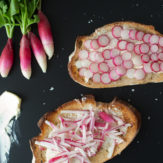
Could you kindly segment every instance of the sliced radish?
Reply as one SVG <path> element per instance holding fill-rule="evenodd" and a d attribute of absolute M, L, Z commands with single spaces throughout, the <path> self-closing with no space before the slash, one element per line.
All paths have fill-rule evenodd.
<path fill-rule="evenodd" d="M 137 39 L 135 40 L 142 41 L 144 34 L 145 33 L 141 31 L 137 31 L 135 36 L 137 36 L 135 38 Z"/>
<path fill-rule="evenodd" d="M 79 53 L 79 58 L 82 59 L 87 59 L 88 57 L 88 51 L 86 50 L 81 50 Z"/>
<path fill-rule="evenodd" d="M 109 75 L 111 80 L 114 81 L 118 80 L 120 77 L 120 76 L 116 71 L 114 68 L 113 70 L 111 70 Z"/>
<path fill-rule="evenodd" d="M 109 46 L 111 48 L 115 48 L 117 45 L 118 39 L 114 38 L 112 39 L 111 40 Z"/>
<path fill-rule="evenodd" d="M 99 47 L 98 43 L 96 39 L 91 40 L 91 43 L 90 44 L 92 49 L 96 50 L 100 48 Z"/>
<path fill-rule="evenodd" d="M 163 37 L 160 37 L 159 42 L 159 44 L 162 48 L 163 46 Z"/>
<path fill-rule="evenodd" d="M 126 75 L 127 77 L 131 79 L 135 77 L 134 76 L 136 70 L 134 69 L 128 69 Z"/>
<path fill-rule="evenodd" d="M 152 71 L 151 67 L 151 63 L 146 63 L 142 66 L 145 66 L 143 67 L 145 72 L 147 73 L 151 73 Z"/>
<path fill-rule="evenodd" d="M 126 68 L 122 66 L 117 66 L 116 69 L 116 73 L 121 76 L 125 75 L 126 73 Z"/>
<path fill-rule="evenodd" d="M 138 67 L 142 65 L 142 63 L 141 56 L 134 56 L 132 59 L 135 66 Z"/>
<path fill-rule="evenodd" d="M 80 76 L 84 76 L 84 74 L 87 70 L 87 68 L 80 68 L 79 70 L 79 74 Z"/>
<path fill-rule="evenodd" d="M 121 31 L 121 35 L 122 39 L 129 39 L 129 30 L 128 29 L 124 29 L 122 30 Z"/>
<path fill-rule="evenodd" d="M 149 52 L 149 45 L 145 43 L 144 43 L 140 45 L 139 48 L 140 52 L 143 54 L 145 54 Z"/>
<path fill-rule="evenodd" d="M 134 48 L 134 52 L 139 55 L 141 53 L 140 50 L 140 44 L 136 44 Z"/>
<path fill-rule="evenodd" d="M 105 61 L 109 67 L 110 68 L 114 68 L 115 66 L 112 59 L 108 60 L 105 60 Z"/>
<path fill-rule="evenodd" d="M 99 62 L 98 67 L 101 72 L 108 72 L 109 71 L 109 67 L 108 67 L 107 63 L 100 63 Z"/>
<path fill-rule="evenodd" d="M 81 60 L 81 66 L 84 67 L 89 67 L 91 63 L 90 61 L 86 59 L 87 60 Z"/>
<path fill-rule="evenodd" d="M 122 50 L 126 50 L 127 45 L 127 41 L 123 40 L 119 40 L 117 44 L 118 49 Z"/>
<path fill-rule="evenodd" d="M 98 83 L 100 82 L 100 78 L 101 78 L 99 73 L 96 73 L 94 74 L 92 80 L 93 78 L 93 82 Z"/>
<path fill-rule="evenodd" d="M 134 43 L 128 42 L 127 45 L 126 49 L 128 49 L 126 50 L 130 52 L 134 50 Z"/>
<path fill-rule="evenodd" d="M 145 54 L 141 56 L 141 59 L 143 63 L 147 63 L 151 60 L 150 59 L 149 55 L 147 55 Z"/>
<path fill-rule="evenodd" d="M 145 73 L 143 69 L 137 69 L 134 74 L 134 76 L 137 80 L 141 80 L 145 78 Z"/>
<path fill-rule="evenodd" d="M 158 59 L 161 61 L 163 61 L 163 52 L 162 52 L 158 54 Z"/>
<path fill-rule="evenodd" d="M 108 73 L 103 73 L 101 76 L 101 82 L 104 84 L 108 84 L 112 81 L 111 80 Z"/>
<path fill-rule="evenodd" d="M 111 57 L 111 51 L 109 49 L 105 49 L 102 53 L 102 54 L 105 60 L 106 59 L 110 59 Z"/>
<path fill-rule="evenodd" d="M 122 59 L 125 60 L 130 60 L 132 56 L 132 54 L 128 52 L 124 52 L 122 55 Z"/>
<path fill-rule="evenodd" d="M 121 52 L 117 49 L 112 49 L 111 52 L 111 57 L 113 58 L 119 55 L 120 53 Z"/>
<path fill-rule="evenodd" d="M 129 32 L 129 36 L 131 40 L 135 40 L 136 32 L 138 32 L 134 29 L 131 29 Z"/>
<path fill-rule="evenodd" d="M 155 53 L 158 52 L 159 48 L 158 45 L 154 44 L 152 44 L 150 48 L 151 52 Z"/>
<path fill-rule="evenodd" d="M 119 38 L 121 36 L 121 32 L 122 28 L 121 26 L 114 26 L 112 29 L 112 34 L 115 38 Z"/>
<path fill-rule="evenodd" d="M 84 43 L 84 45 L 87 49 L 91 49 L 91 40 L 86 40 Z"/>
<path fill-rule="evenodd" d="M 143 40 L 145 43 L 149 43 L 149 39 L 151 36 L 151 34 L 144 34 L 143 39 Z"/>
<path fill-rule="evenodd" d="M 98 52 L 96 54 L 96 58 L 95 62 L 100 63 L 104 61 L 104 59 L 102 55 L 102 53 Z"/>
<path fill-rule="evenodd" d="M 158 44 L 159 40 L 159 36 L 158 36 L 154 34 L 150 36 L 149 40 L 150 44 Z"/>
<path fill-rule="evenodd" d="M 163 62 L 161 62 L 160 65 L 160 71 L 163 71 Z"/>
<path fill-rule="evenodd" d="M 159 63 L 155 62 L 153 62 L 152 61 L 151 66 L 152 71 L 157 72 L 161 71 L 160 70 L 160 66 Z"/>
<path fill-rule="evenodd" d="M 85 77 L 88 79 L 92 77 L 93 75 L 93 74 L 90 70 L 86 69 L 88 70 L 84 71 L 83 76 L 84 74 L 84 78 Z"/>
<path fill-rule="evenodd" d="M 150 56 L 152 61 L 158 61 L 158 57 L 157 53 L 152 53 L 154 54 L 150 54 L 152 55 Z"/>
<path fill-rule="evenodd" d="M 116 66 L 121 65 L 123 61 L 121 56 L 117 56 L 113 58 L 113 62 Z"/>
<path fill-rule="evenodd" d="M 107 35 L 103 34 L 104 35 L 100 35 L 97 40 L 97 41 L 99 45 L 99 46 L 104 47 L 108 45 L 110 41 L 109 37 Z"/>
<path fill-rule="evenodd" d="M 127 69 L 131 69 L 133 67 L 133 63 L 132 60 L 128 60 L 123 62 L 123 66 Z"/>
<path fill-rule="evenodd" d="M 89 53 L 89 57 L 88 57 L 90 61 L 95 62 L 96 60 L 96 56 L 97 52 L 93 51 Z"/>
<path fill-rule="evenodd" d="M 98 71 L 98 63 L 91 63 L 89 67 L 89 68 L 92 73 L 97 73 Z"/>

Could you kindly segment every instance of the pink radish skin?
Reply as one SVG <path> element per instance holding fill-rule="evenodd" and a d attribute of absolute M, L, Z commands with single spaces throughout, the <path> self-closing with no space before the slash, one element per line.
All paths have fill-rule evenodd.
<path fill-rule="evenodd" d="M 99 49 L 99 46 L 96 39 L 93 39 L 93 41 L 92 39 L 90 44 L 92 49 L 96 50 Z"/>
<path fill-rule="evenodd" d="M 140 50 L 140 44 L 136 44 L 134 48 L 134 52 L 138 55 L 141 53 Z"/>
<path fill-rule="evenodd" d="M 20 43 L 20 49 L 19 53 L 20 57 L 20 63 L 21 71 L 24 77 L 28 79 L 30 79 L 32 71 L 31 73 L 31 55 L 30 42 L 27 36 L 28 35 L 23 35 L 21 40 Z"/>
<path fill-rule="evenodd" d="M 152 55 L 150 56 L 152 61 L 158 61 L 158 57 L 157 53 L 152 53 L 154 54 L 150 54 Z"/>
<path fill-rule="evenodd" d="M 123 61 L 121 56 L 117 56 L 113 59 L 113 63 L 116 65 L 114 66 L 118 66 L 121 65 Z"/>
<path fill-rule="evenodd" d="M 125 75 L 126 74 L 126 70 L 125 67 L 121 66 L 117 66 L 116 69 L 116 73 L 121 76 Z"/>
<path fill-rule="evenodd" d="M 12 44 L 12 40 L 10 39 L 8 39 L 6 46 L 4 48 L 0 57 L 0 68 L 1 76 L 5 78 L 6 77 L 7 77 L 12 67 L 13 63 L 14 56 Z"/>
<path fill-rule="evenodd" d="M 115 66 L 112 59 L 108 60 L 105 60 L 105 61 L 109 67 L 110 68 L 114 68 Z"/>
<path fill-rule="evenodd" d="M 161 61 L 163 61 L 163 52 L 162 52 L 158 54 L 158 59 Z"/>
<path fill-rule="evenodd" d="M 158 52 L 158 50 L 159 48 L 157 44 L 153 44 L 152 46 L 151 44 L 150 51 L 154 53 Z"/>
<path fill-rule="evenodd" d="M 163 37 L 160 37 L 159 42 L 159 44 L 162 48 L 163 46 Z"/>
<path fill-rule="evenodd" d="M 151 68 L 153 72 L 159 72 L 160 71 L 160 67 L 159 63 L 155 62 L 154 62 L 152 63 L 151 64 Z"/>
<path fill-rule="evenodd" d="M 111 80 L 108 73 L 103 73 L 101 76 L 101 82 L 104 84 L 108 84 L 112 81 Z"/>
<path fill-rule="evenodd" d="M 113 70 L 111 70 L 109 75 L 111 80 L 113 81 L 117 81 L 120 77 L 120 76 L 116 71 L 114 68 Z"/>
<path fill-rule="evenodd" d="M 91 63 L 89 67 L 90 71 L 93 73 L 97 73 L 99 69 L 98 68 L 98 63 Z"/>
<path fill-rule="evenodd" d="M 143 69 L 137 69 L 135 72 L 134 76 L 137 80 L 141 80 L 145 78 L 145 73 Z"/>
<path fill-rule="evenodd" d="M 150 44 L 158 44 L 159 40 L 159 36 L 153 34 L 153 35 L 150 36 L 149 39 Z"/>
<path fill-rule="evenodd" d="M 130 42 L 128 42 L 126 47 L 127 51 L 131 52 L 132 51 L 134 50 L 134 44 Z"/>
<path fill-rule="evenodd" d="M 134 66 L 132 60 L 128 60 L 123 62 L 123 66 L 127 69 L 130 69 Z"/>
<path fill-rule="evenodd" d="M 97 43 L 100 45 L 98 46 L 105 47 L 109 44 L 110 41 L 107 35 L 103 34 L 104 35 L 100 35 L 97 40 Z"/>
<path fill-rule="evenodd" d="M 38 14 L 40 21 L 38 24 L 38 29 L 39 35 L 45 51 L 48 56 L 49 60 L 51 59 L 54 54 L 54 45 L 53 38 L 51 30 L 51 27 L 49 22 L 47 18 L 42 12 L 43 11 L 39 11 Z"/>
<path fill-rule="evenodd" d="M 100 83 L 100 78 L 101 78 L 99 73 L 96 73 L 94 74 L 92 80 L 93 78 L 93 82 L 98 83 Z"/>
<path fill-rule="evenodd" d="M 144 34 L 145 33 L 141 31 L 137 31 L 135 37 L 136 35 L 136 40 L 141 41 L 142 41 Z"/>
<path fill-rule="evenodd" d="M 145 43 L 141 44 L 139 47 L 140 53 L 145 54 L 149 52 L 149 45 Z"/>
<path fill-rule="evenodd" d="M 112 29 L 112 33 L 113 37 L 118 38 L 121 36 L 121 32 L 122 28 L 121 26 L 114 26 Z"/>
<path fill-rule="evenodd" d="M 106 59 L 111 59 L 111 51 L 109 49 L 105 49 L 102 53 L 102 54 L 105 60 Z"/>
<path fill-rule="evenodd" d="M 144 55 L 141 56 L 141 58 L 142 62 L 147 63 L 151 60 L 150 59 L 149 55 L 144 54 Z"/>
<path fill-rule="evenodd" d="M 31 32 L 29 32 L 29 36 L 32 49 L 35 57 L 39 65 L 43 72 L 44 73 L 46 73 L 47 67 L 47 61 L 45 52 L 43 46 L 41 42 L 37 36 Z"/>
<path fill-rule="evenodd" d="M 127 45 L 127 41 L 123 40 L 119 40 L 117 44 L 118 49 L 121 50 L 126 50 Z"/>
<path fill-rule="evenodd" d="M 132 28 L 129 32 L 129 36 L 131 40 L 135 40 L 136 33 L 137 31 L 133 29 Z"/>
<path fill-rule="evenodd" d="M 108 72 L 109 71 L 109 67 L 108 67 L 107 63 L 99 63 L 98 65 L 99 71 L 104 72 Z"/>
<path fill-rule="evenodd" d="M 145 43 L 149 43 L 149 39 L 151 36 L 151 34 L 144 34 L 143 39 L 143 40 Z"/>

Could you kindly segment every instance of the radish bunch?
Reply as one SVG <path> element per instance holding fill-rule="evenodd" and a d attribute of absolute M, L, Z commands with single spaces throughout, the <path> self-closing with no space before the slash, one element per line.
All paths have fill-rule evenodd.
<path fill-rule="evenodd" d="M 13 64 L 13 50 L 12 43 L 13 31 L 15 26 L 19 26 L 21 30 L 22 34 L 22 37 L 20 43 L 20 48 L 19 52 L 20 58 L 20 65 L 22 73 L 25 78 L 30 79 L 32 73 L 31 66 L 31 47 L 33 52 L 33 53 L 39 65 L 43 72 L 44 73 L 46 72 L 47 68 L 47 63 L 46 54 L 48 55 L 49 59 L 51 59 L 54 53 L 54 45 L 51 30 L 50 25 L 47 18 L 42 12 L 41 10 L 37 11 L 37 8 L 41 2 L 40 0 L 9 0 L 8 4 L 3 2 L 5 1 L 0 0 L 0 15 L 3 19 L 2 18 L 3 22 L 0 23 L 1 26 L 5 26 L 8 38 L 7 44 L 2 52 L 0 59 L 0 72 L 2 77 L 7 77 L 8 74 Z M 40 39 L 33 33 L 31 31 L 31 25 L 35 23 L 38 23 L 38 28 Z M 6 17 L 7 14 L 7 19 Z"/>
<path fill-rule="evenodd" d="M 91 81 L 96 83 L 109 84 L 120 79 L 124 77 L 128 77 L 130 79 L 142 80 L 150 73 L 163 72 L 163 37 L 153 34 L 145 33 L 142 31 L 137 30 L 115 25 L 112 27 L 111 31 L 106 32 L 101 34 L 95 38 L 85 40 L 83 49 L 79 51 L 78 55 L 78 59 L 76 63 L 77 69 L 78 67 L 79 75 L 84 78 L 85 82 Z"/>

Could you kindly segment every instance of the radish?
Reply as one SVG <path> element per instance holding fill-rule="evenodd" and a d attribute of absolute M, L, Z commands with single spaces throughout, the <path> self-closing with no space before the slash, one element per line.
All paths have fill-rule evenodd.
<path fill-rule="evenodd" d="M 163 61 L 163 52 L 162 52 L 158 54 L 158 59 L 161 61 Z"/>
<path fill-rule="evenodd" d="M 126 74 L 126 70 L 125 67 L 121 66 L 117 66 L 116 69 L 116 73 L 121 76 L 125 75 Z"/>
<path fill-rule="evenodd" d="M 149 39 L 150 44 L 158 44 L 159 40 L 159 36 L 158 36 L 154 34 L 150 36 Z"/>
<path fill-rule="evenodd" d="M 92 80 L 94 81 L 92 82 L 99 83 L 100 83 L 100 78 L 101 78 L 99 73 L 95 73 L 93 76 Z"/>
<path fill-rule="evenodd" d="M 45 52 L 43 46 L 41 42 L 37 36 L 31 32 L 29 32 L 29 37 L 32 49 L 36 59 L 39 65 L 43 72 L 44 73 L 46 72 L 47 68 L 47 61 Z"/>
<path fill-rule="evenodd" d="M 134 66 L 132 60 L 126 60 L 128 61 L 123 61 L 123 65 L 126 69 L 130 69 Z"/>
<path fill-rule="evenodd" d="M 38 29 L 39 35 L 45 51 L 48 56 L 49 59 L 51 59 L 54 53 L 54 45 L 53 38 L 51 30 L 50 24 L 47 18 L 40 9 L 38 12 L 38 14 L 40 21 L 38 23 Z"/>
<path fill-rule="evenodd" d="M 128 52 L 124 52 L 122 55 L 122 59 L 125 60 L 130 60 L 132 56 L 132 54 Z"/>
<path fill-rule="evenodd" d="M 102 54 L 105 60 L 106 59 L 110 59 L 111 57 L 111 51 L 109 49 L 105 49 L 102 53 Z"/>
<path fill-rule="evenodd" d="M 142 63 L 141 56 L 134 56 L 132 59 L 133 62 L 135 66 L 140 67 L 138 66 L 142 66 Z"/>
<path fill-rule="evenodd" d="M 126 47 L 127 51 L 131 52 L 132 51 L 134 50 L 134 43 L 128 42 L 127 41 L 127 46 Z"/>
<path fill-rule="evenodd" d="M 160 65 L 160 71 L 163 71 L 163 62 L 161 62 Z"/>
<path fill-rule="evenodd" d="M 158 52 L 159 48 L 157 44 L 152 44 L 150 48 L 151 52 L 155 53 Z"/>
<path fill-rule="evenodd" d="M 117 45 L 118 39 L 114 38 L 112 39 L 111 40 L 109 46 L 111 48 L 115 48 Z"/>
<path fill-rule="evenodd" d="M 2 52 L 2 53 L 0 57 L 0 72 L 2 77 L 7 77 L 12 67 L 13 63 L 13 57 L 14 57 L 12 44 L 12 40 L 10 39 L 9 38 L 5 47 Z"/>
<path fill-rule="evenodd" d="M 150 59 L 149 55 L 144 54 L 144 55 L 141 56 L 141 58 L 142 62 L 147 63 L 151 60 Z"/>
<path fill-rule="evenodd" d="M 30 79 L 31 75 L 31 56 L 30 43 L 28 38 L 27 35 L 23 35 L 23 36 L 20 43 L 20 49 L 19 53 L 20 57 L 20 65 L 22 73 L 25 78 Z"/>
<path fill-rule="evenodd" d="M 131 40 L 135 40 L 136 34 L 137 31 L 135 29 L 131 29 L 129 32 L 129 37 Z"/>
<path fill-rule="evenodd" d="M 111 80 L 114 81 L 118 80 L 120 77 L 120 76 L 116 71 L 114 68 L 113 70 L 111 70 L 109 75 Z"/>
<path fill-rule="evenodd" d="M 111 57 L 113 58 L 119 55 L 120 53 L 121 52 L 117 49 L 112 49 L 111 52 Z"/>
<path fill-rule="evenodd" d="M 121 36 L 121 32 L 122 28 L 121 26 L 114 26 L 112 29 L 112 34 L 115 38 L 119 38 Z"/>
<path fill-rule="evenodd" d="M 145 72 L 147 73 L 151 73 L 152 71 L 151 67 L 151 63 L 149 62 L 150 63 L 146 63 L 142 66 L 145 66 L 143 67 Z"/>
<path fill-rule="evenodd" d="M 90 47 L 91 45 L 91 48 L 95 50 L 99 49 L 99 47 L 98 43 L 96 39 L 92 39 L 94 40 L 91 40 Z"/>
<path fill-rule="evenodd" d="M 140 50 L 140 44 L 136 44 L 134 48 L 134 52 L 138 55 L 141 53 Z"/>
<path fill-rule="evenodd" d="M 163 37 L 160 37 L 159 40 L 159 46 L 163 47 Z"/>
<path fill-rule="evenodd" d="M 145 33 L 141 31 L 137 31 L 135 35 L 136 40 L 141 41 L 142 41 L 144 34 Z"/>
<path fill-rule="evenodd" d="M 102 62 L 104 63 L 99 63 L 98 65 L 99 71 L 104 72 L 108 72 L 109 71 L 109 67 L 108 67 L 107 63 Z"/>
<path fill-rule="evenodd" d="M 154 54 L 150 54 L 152 55 L 150 56 L 152 61 L 158 61 L 158 54 L 156 53 L 152 53 Z"/>
<path fill-rule="evenodd" d="M 98 52 L 96 52 L 95 58 L 96 56 L 95 61 L 95 62 L 100 63 L 104 61 L 104 59 L 102 55 L 102 53 Z"/>
<path fill-rule="evenodd" d="M 149 43 L 149 39 L 151 35 L 152 34 L 144 34 L 143 39 L 143 40 L 145 43 Z"/>
<path fill-rule="evenodd" d="M 117 44 L 118 49 L 122 50 L 126 50 L 127 45 L 127 41 L 123 40 L 119 40 Z"/>
<path fill-rule="evenodd" d="M 106 122 L 111 123 L 115 122 L 115 121 L 112 116 L 108 114 L 105 112 L 99 112 L 99 117 L 105 121 Z"/>
<path fill-rule="evenodd" d="M 121 35 L 122 39 L 129 39 L 129 30 L 128 29 L 124 29 L 122 30 L 121 31 Z"/>
<path fill-rule="evenodd" d="M 110 60 L 105 60 L 105 61 L 109 67 L 110 68 L 116 67 L 115 66 L 113 62 L 113 59 L 108 59 Z"/>
<path fill-rule="evenodd" d="M 145 73 L 143 69 L 137 69 L 134 74 L 134 76 L 137 80 L 141 80 L 145 78 Z"/>
<path fill-rule="evenodd" d="M 99 69 L 98 68 L 98 63 L 91 63 L 89 67 L 90 71 L 93 73 L 97 73 Z"/>
<path fill-rule="evenodd" d="M 160 70 L 160 66 L 159 63 L 155 62 L 153 62 L 152 61 L 151 66 L 152 71 L 157 72 L 161 71 Z"/>
<path fill-rule="evenodd" d="M 111 80 L 108 73 L 103 73 L 101 76 L 101 82 L 104 84 L 108 84 L 112 81 Z"/>
<path fill-rule="evenodd" d="M 84 43 L 84 45 L 87 49 L 91 49 L 91 40 L 86 40 Z"/>
<path fill-rule="evenodd" d="M 96 60 L 96 56 L 97 52 L 93 51 L 91 52 L 90 52 L 88 57 L 90 61 L 95 62 Z"/>
<path fill-rule="evenodd" d="M 126 75 L 127 77 L 131 79 L 135 77 L 134 76 L 136 70 L 134 69 L 128 69 Z"/>
<path fill-rule="evenodd" d="M 113 62 L 115 65 L 116 66 L 121 65 L 123 61 L 121 56 L 115 56 L 117 57 L 113 58 Z"/>
<path fill-rule="evenodd" d="M 100 35 L 97 40 L 97 43 L 100 45 L 98 46 L 105 47 L 109 44 L 110 41 L 107 35 L 103 34 L 104 35 Z"/>
<path fill-rule="evenodd" d="M 149 45 L 145 43 L 142 44 L 141 43 L 139 47 L 140 53 L 145 54 L 149 52 Z"/>
<path fill-rule="evenodd" d="M 82 60 L 83 59 L 87 59 L 88 57 L 88 51 L 86 50 L 81 50 L 78 55 L 80 56 L 78 57 Z"/>

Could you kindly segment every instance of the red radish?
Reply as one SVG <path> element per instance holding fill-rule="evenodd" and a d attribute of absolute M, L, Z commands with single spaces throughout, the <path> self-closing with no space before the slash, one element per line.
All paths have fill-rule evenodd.
<path fill-rule="evenodd" d="M 114 68 L 113 70 L 111 70 L 109 75 L 111 80 L 114 81 L 118 80 L 120 77 L 120 76 L 116 71 Z"/>
<path fill-rule="evenodd" d="M 123 40 L 119 40 L 117 44 L 118 49 L 122 50 L 126 50 L 127 45 L 127 41 Z"/>
<path fill-rule="evenodd" d="M 31 75 L 31 54 L 30 43 L 28 38 L 27 35 L 23 35 L 20 43 L 20 49 L 19 53 L 20 57 L 20 63 L 21 71 L 24 77 L 28 79 L 30 79 Z"/>
<path fill-rule="evenodd" d="M 147 55 L 145 54 L 141 56 L 141 59 L 143 63 L 147 63 L 151 60 L 150 59 L 149 55 Z"/>
<path fill-rule="evenodd" d="M 127 51 L 129 51 L 130 52 L 134 50 L 134 43 L 128 42 L 126 47 Z"/>
<path fill-rule="evenodd" d="M 90 61 L 95 62 L 96 60 L 96 56 L 97 52 L 94 51 L 89 53 L 89 57 L 88 57 Z"/>
<path fill-rule="evenodd" d="M 134 52 L 138 55 L 141 53 L 140 50 L 140 44 L 136 44 L 134 48 Z"/>
<path fill-rule="evenodd" d="M 92 39 L 90 44 L 92 49 L 96 50 L 99 49 L 99 46 L 96 39 L 93 39 L 93 41 Z"/>
<path fill-rule="evenodd" d="M 109 67 L 108 67 L 107 63 L 100 63 L 99 62 L 98 67 L 101 72 L 108 72 L 109 71 Z"/>
<path fill-rule="evenodd" d="M 12 41 L 9 37 L 6 45 L 4 48 L 0 57 L 0 72 L 2 77 L 7 77 L 12 67 L 13 63 L 14 56 L 12 44 Z"/>
<path fill-rule="evenodd" d="M 124 29 L 122 30 L 121 31 L 121 35 L 122 39 L 129 39 L 129 30 L 128 29 Z"/>
<path fill-rule="evenodd" d="M 111 52 L 111 57 L 113 58 L 119 55 L 120 53 L 121 52 L 117 49 L 112 49 Z"/>
<path fill-rule="evenodd" d="M 149 40 L 150 44 L 158 44 L 159 40 L 159 36 L 158 36 L 154 34 L 150 36 Z"/>
<path fill-rule="evenodd" d="M 98 83 L 100 82 L 100 78 L 101 78 L 99 73 L 95 73 L 93 76 L 93 82 Z"/>
<path fill-rule="evenodd" d="M 153 62 L 152 61 L 151 66 L 152 71 L 157 72 L 161 71 L 160 70 L 160 66 L 159 63 L 155 62 Z"/>
<path fill-rule="evenodd" d="M 112 59 L 108 59 L 110 60 L 105 60 L 105 61 L 109 67 L 110 68 L 116 67 L 115 66 Z"/>
<path fill-rule="evenodd" d="M 119 38 L 121 36 L 121 32 L 122 28 L 121 26 L 114 26 L 112 29 L 112 34 L 115 38 Z"/>
<path fill-rule="evenodd" d="M 125 60 L 130 60 L 132 56 L 131 53 L 127 52 L 124 52 L 122 55 L 122 59 Z"/>
<path fill-rule="evenodd" d="M 155 53 L 158 52 L 159 48 L 157 44 L 153 44 L 153 46 L 152 44 L 150 48 L 151 52 Z"/>
<path fill-rule="evenodd" d="M 142 41 L 144 34 L 145 33 L 141 31 L 137 31 L 135 35 L 136 40 L 141 41 Z"/>
<path fill-rule="evenodd" d="M 129 36 L 131 40 L 135 40 L 136 32 L 138 32 L 134 29 L 131 29 L 129 32 Z"/>
<path fill-rule="evenodd" d="M 117 45 L 118 39 L 114 38 L 112 39 L 111 40 L 109 46 L 111 48 L 115 48 Z"/>
<path fill-rule="evenodd" d="M 163 46 L 163 37 L 160 37 L 159 42 L 159 44 L 162 48 Z"/>
<path fill-rule="evenodd" d="M 144 71 L 147 73 L 151 73 L 152 71 L 151 67 L 151 63 L 149 62 L 150 63 L 146 63 L 142 66 L 144 66 Z"/>
<path fill-rule="evenodd" d="M 84 71 L 84 75 L 83 73 L 84 77 L 86 77 L 88 79 L 92 77 L 93 75 L 93 74 L 90 70 L 86 69 L 88 70 Z"/>
<path fill-rule="evenodd" d="M 101 76 L 101 82 L 104 84 L 108 84 L 112 81 L 111 80 L 108 73 L 103 73 Z"/>
<path fill-rule="evenodd" d="M 116 73 L 121 76 L 125 75 L 126 74 L 126 70 L 125 67 L 121 66 L 117 66 L 116 69 Z"/>
<path fill-rule="evenodd" d="M 158 55 L 156 53 L 152 53 L 154 54 L 150 54 L 152 55 L 150 56 L 152 61 L 158 61 Z"/>
<path fill-rule="evenodd" d="M 104 61 L 104 59 L 102 55 L 102 53 L 98 52 L 96 54 L 96 59 L 94 60 L 98 63 L 100 63 Z"/>
<path fill-rule="evenodd" d="M 145 78 L 145 73 L 143 69 L 137 69 L 134 74 L 134 76 L 137 80 L 141 80 Z"/>
<path fill-rule="evenodd" d="M 39 35 L 45 51 L 48 56 L 49 59 L 51 59 L 54 53 L 54 45 L 53 38 L 51 30 L 50 24 L 47 18 L 43 13 L 43 12 L 39 10 L 38 15 L 40 20 L 38 24 L 38 29 Z"/>
<path fill-rule="evenodd" d="M 78 55 L 79 55 L 79 58 L 82 59 L 87 59 L 88 57 L 88 51 L 86 50 L 81 50 Z"/>
<path fill-rule="evenodd" d="M 160 71 L 163 71 L 163 62 L 161 62 L 160 65 Z"/>
<path fill-rule="evenodd" d="M 108 45 L 110 41 L 107 35 L 103 34 L 104 35 L 100 35 L 97 40 L 98 44 L 100 45 L 98 46 L 104 47 Z"/>
<path fill-rule="evenodd" d="M 92 73 L 97 73 L 98 71 L 98 63 L 91 63 L 89 67 L 89 68 Z"/>
<path fill-rule="evenodd" d="M 84 74 L 87 70 L 87 68 L 80 68 L 79 70 L 79 74 L 80 76 L 84 76 Z"/>
<path fill-rule="evenodd" d="M 145 54 L 149 52 L 149 45 L 145 43 L 142 44 L 141 43 L 139 47 L 140 53 Z"/>
<path fill-rule="evenodd" d="M 135 66 L 140 67 L 138 66 L 142 66 L 142 63 L 141 56 L 134 56 L 132 59 Z"/>
<path fill-rule="evenodd" d="M 81 67 L 89 67 L 91 63 L 90 61 L 86 59 L 87 60 L 81 60 L 80 63 Z"/>
<path fill-rule="evenodd" d="M 149 39 L 151 35 L 152 34 L 144 34 L 143 39 L 143 40 L 145 43 L 149 43 Z"/>
<path fill-rule="evenodd" d="M 106 122 L 110 123 L 114 123 L 115 121 L 112 116 L 108 114 L 105 112 L 99 112 L 99 117 L 102 119 Z"/>
<path fill-rule="evenodd" d="M 128 69 L 126 75 L 127 77 L 131 79 L 135 77 L 134 76 L 136 70 L 134 69 Z"/>
<path fill-rule="evenodd" d="M 91 49 L 91 40 L 86 40 L 84 43 L 84 45 L 87 49 Z"/>
<path fill-rule="evenodd" d="M 47 69 L 47 61 L 45 52 L 43 46 L 41 42 L 37 37 L 36 35 L 31 32 L 29 32 L 29 37 L 32 49 L 36 59 L 43 72 L 45 73 Z"/>
<path fill-rule="evenodd" d="M 123 66 L 127 69 L 131 69 L 133 67 L 133 63 L 132 60 L 128 60 L 123 62 Z"/>
<path fill-rule="evenodd" d="M 123 61 L 121 56 L 115 56 L 117 57 L 113 58 L 113 62 L 116 66 L 121 65 Z"/>
<path fill-rule="evenodd" d="M 158 59 L 161 61 L 163 61 L 163 52 L 162 52 L 158 54 Z"/>
<path fill-rule="evenodd" d="M 111 57 L 111 51 L 109 49 L 105 49 L 102 53 L 102 54 L 105 60 L 106 59 L 110 59 Z"/>

